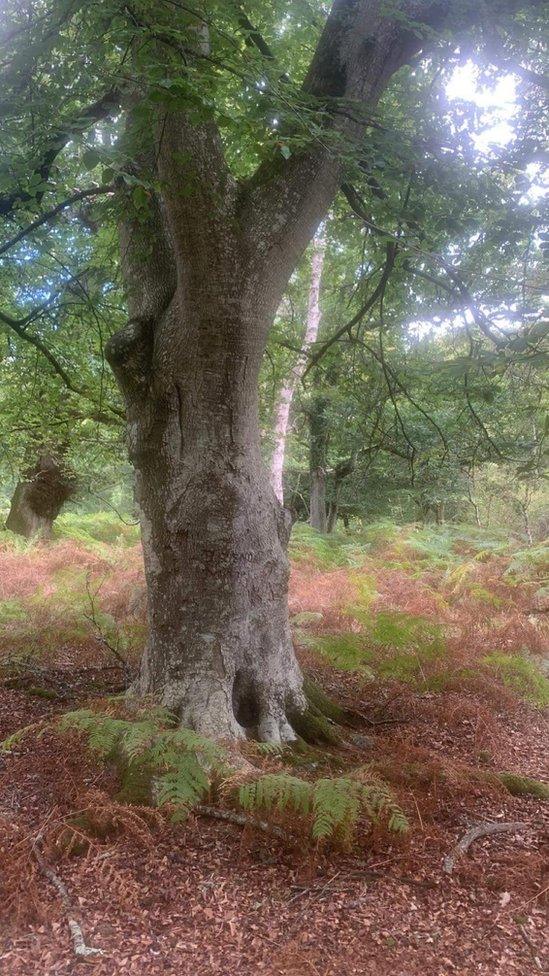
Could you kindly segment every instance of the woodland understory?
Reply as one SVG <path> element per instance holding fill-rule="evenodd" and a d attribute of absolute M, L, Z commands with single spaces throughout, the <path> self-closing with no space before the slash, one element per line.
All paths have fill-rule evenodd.
<path fill-rule="evenodd" d="M 0 550 L 0 612 L 5 634 L 0 665 L 0 733 L 6 740 L 1 758 L 2 974 L 74 973 L 81 957 L 94 974 L 267 974 L 271 976 L 409 974 L 521 974 L 543 972 L 547 892 L 546 845 L 547 803 L 546 720 L 549 685 L 542 672 L 547 643 L 546 594 L 547 549 L 526 548 L 498 533 L 466 526 L 430 527 L 375 524 L 361 531 L 327 537 L 299 525 L 292 536 L 290 606 L 293 636 L 314 708 L 300 741 L 279 750 L 247 742 L 220 763 L 204 742 L 190 745 L 204 761 L 205 778 L 198 783 L 194 766 L 181 767 L 169 787 L 157 735 L 171 725 L 151 704 L 133 710 L 121 695 L 137 665 L 144 638 L 142 557 L 135 530 L 111 516 L 61 516 L 52 542 L 28 544 L 5 532 Z M 331 795 L 329 823 L 317 826 L 323 809 L 303 806 L 303 784 L 369 783 L 371 805 L 334 810 L 342 792 Z M 125 760 L 113 746 L 112 722 L 119 721 L 126 737 Z M 159 790 L 148 793 L 155 747 Z M 250 785 L 262 781 L 270 786 L 250 802 Z M 69 919 L 78 925 L 83 943 L 74 938 Z"/>

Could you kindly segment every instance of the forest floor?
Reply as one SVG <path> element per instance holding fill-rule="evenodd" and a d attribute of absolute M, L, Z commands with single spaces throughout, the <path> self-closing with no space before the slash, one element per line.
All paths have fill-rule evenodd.
<path fill-rule="evenodd" d="M 544 924 L 548 901 L 547 806 L 539 780 L 547 780 L 547 680 L 542 673 L 547 643 L 547 548 L 524 549 L 502 537 L 466 527 L 431 529 L 382 525 L 327 541 L 300 527 L 292 539 L 291 611 L 298 653 L 307 676 L 355 716 L 351 735 L 341 744 L 317 746 L 309 765 L 340 771 L 352 760 L 384 777 L 410 821 L 404 835 L 364 821 L 351 845 L 312 843 L 286 814 L 273 815 L 288 839 L 193 813 L 177 824 L 163 814 L 152 817 L 117 800 L 117 774 L 91 754 L 78 736 L 62 738 L 50 725 L 57 715 L 120 691 L 125 683 L 116 654 L 135 665 L 144 636 L 142 567 L 133 529 L 115 530 L 109 518 L 62 519 L 56 543 L 26 547 L 4 533 L 0 538 L 0 618 L 3 633 L 0 667 L 0 739 L 34 722 L 38 727 L 0 754 L 0 972 L 5 976 L 37 976 L 88 971 L 96 976 L 256 976 L 484 976 L 524 976 L 545 971 Z M 513 822 L 514 828 L 477 839 L 447 873 L 443 861 L 472 826 Z M 82 960 L 76 957 L 67 918 L 78 920 L 87 945 L 101 951 Z M 297 770 L 292 752 L 261 759 L 266 769 Z M 79 835 L 75 823 L 91 810 L 105 829 Z M 66 885 L 69 909 L 52 877 Z M 62 842 L 71 823 L 71 843 Z"/>

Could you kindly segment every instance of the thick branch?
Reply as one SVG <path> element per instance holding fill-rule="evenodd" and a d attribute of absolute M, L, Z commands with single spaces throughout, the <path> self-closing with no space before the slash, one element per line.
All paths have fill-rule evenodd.
<path fill-rule="evenodd" d="M 32 850 L 41 872 L 56 889 L 64 908 L 73 945 L 73 949 L 76 956 L 85 958 L 102 954 L 102 949 L 88 946 L 85 941 L 81 925 L 75 916 L 76 912 L 75 907 L 70 897 L 67 887 L 60 877 L 46 861 L 42 852 L 42 838 L 39 834 L 33 843 Z"/>
<path fill-rule="evenodd" d="M 34 347 L 47 360 L 68 390 L 93 402 L 93 398 L 86 389 L 75 384 L 66 370 L 44 342 L 39 337 L 28 332 L 26 327 L 38 314 L 39 310 L 35 310 L 23 319 L 15 319 L 7 314 L 0 311 L 0 321 L 10 328 L 23 340 Z M 122 418 L 124 413 L 115 407 L 109 407 L 110 414 L 102 411 L 95 411 L 92 418 L 110 425 L 113 421 L 113 415 Z"/>
<path fill-rule="evenodd" d="M 480 4 L 471 2 L 456 7 L 441 0 L 406 0 L 398 5 L 398 16 L 394 16 L 383 0 L 335 0 L 304 82 L 302 94 L 306 101 L 316 103 L 326 119 L 326 139 L 316 130 L 311 137 L 309 147 L 285 158 L 280 155 L 261 164 L 242 198 L 242 223 L 259 252 L 264 264 L 282 289 L 295 264 L 336 194 L 341 177 L 343 158 L 338 139 L 347 152 L 363 138 L 372 112 L 392 76 L 421 50 L 424 54 L 436 42 L 441 30 L 448 29 L 456 36 L 478 23 L 511 14 L 522 6 L 540 6 L 540 0 L 495 0 Z M 356 111 L 347 113 L 333 112 L 343 103 L 356 105 Z"/>
<path fill-rule="evenodd" d="M 72 392 L 77 393 L 82 392 L 74 384 L 64 368 L 54 355 L 40 338 L 26 331 L 25 325 L 28 323 L 28 319 L 17 320 L 6 314 L 0 311 L 0 320 L 10 327 L 19 337 L 36 348 L 45 358 L 50 364 L 62 380 L 65 386 Z"/>
<path fill-rule="evenodd" d="M 465 834 L 454 848 L 451 854 L 446 856 L 443 863 L 443 869 L 445 873 L 450 874 L 452 873 L 457 858 L 466 852 L 474 841 L 483 837 L 504 832 L 516 832 L 524 828 L 524 824 L 520 822 L 497 822 L 480 824 L 472 828 Z"/>

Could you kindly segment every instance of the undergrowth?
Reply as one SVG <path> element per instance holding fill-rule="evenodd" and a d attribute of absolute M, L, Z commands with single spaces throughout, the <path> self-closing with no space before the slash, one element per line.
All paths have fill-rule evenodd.
<path fill-rule="evenodd" d="M 46 728 L 61 736 L 73 732 L 81 734 L 93 754 L 104 762 L 114 764 L 121 779 L 117 800 L 142 805 L 147 802 L 161 809 L 166 808 L 175 822 L 185 819 L 189 813 L 207 800 L 211 802 L 219 798 L 255 816 L 260 814 L 287 815 L 288 827 L 296 825 L 309 834 L 313 841 L 348 846 L 354 841 L 359 823 L 383 825 L 390 831 L 403 834 L 408 828 L 407 819 L 387 784 L 367 767 L 350 770 L 346 776 L 324 777 L 309 780 L 292 775 L 285 770 L 275 773 L 263 773 L 261 769 L 234 770 L 230 757 L 222 746 L 190 730 L 174 724 L 175 718 L 163 709 L 142 710 L 133 717 L 121 716 L 125 708 L 115 701 L 108 710 L 82 709 L 67 713 L 43 728 L 29 727 L 10 737 L 2 745 L 3 751 L 13 750 L 25 735 L 43 735 Z M 259 745 L 256 756 L 282 754 L 281 749 L 263 749 Z"/>
<path fill-rule="evenodd" d="M 57 539 L 69 539 L 95 549 L 100 544 L 117 547 L 135 546 L 140 540 L 140 531 L 138 523 L 127 520 L 123 520 L 112 513 L 102 512 L 84 514 L 64 513 L 57 518 L 54 524 L 53 537 Z"/>
<path fill-rule="evenodd" d="M 416 794 L 420 804 L 436 803 L 436 797 L 489 791 L 548 799 L 548 786 L 530 777 L 504 771 L 505 753 L 497 752 L 498 716 L 509 708 L 538 709 L 549 704 L 549 683 L 535 663 L 546 645 L 547 628 L 541 609 L 547 566 L 547 547 L 520 548 L 500 533 L 467 526 L 403 527 L 382 523 L 324 538 L 301 524 L 294 528 L 290 545 L 293 568 L 291 594 L 294 634 L 316 683 L 306 682 L 308 709 L 294 724 L 304 741 L 283 750 L 246 742 L 242 751 L 250 761 L 245 770 L 234 768 L 234 754 L 180 726 L 168 712 L 146 708 L 135 710 L 120 701 L 99 702 L 24 730 L 4 745 L 16 759 L 22 738 L 55 736 L 52 752 L 60 768 L 59 813 L 48 842 L 51 857 L 98 851 L 98 840 L 123 831 L 150 845 L 150 832 L 158 823 L 183 819 L 205 805 L 275 824 L 303 845 L 349 846 L 376 831 L 399 835 L 407 829 L 406 811 L 414 814 Z M 6 532 L 0 534 L 0 621 L 3 631 L 0 678 L 30 697 L 55 695 L 40 671 L 54 664 L 72 673 L 77 666 L 112 664 L 111 645 L 135 664 L 145 639 L 142 564 L 136 529 L 104 513 L 92 516 L 63 515 L 56 528 L 57 542 L 33 545 Z M 415 750 L 400 738 L 384 748 L 383 732 L 414 724 L 415 710 L 432 719 L 461 748 L 457 730 L 471 731 L 475 758 L 485 750 L 488 759 L 470 763 L 436 755 L 435 749 Z M 370 725 L 360 745 L 353 745 L 352 708 L 356 707 Z M 32 874 L 32 855 L 23 837 L 15 840 L 16 855 Z M 96 776 L 112 776 L 114 781 L 96 787 Z M 52 696 L 40 714 L 57 707 Z M 5 868 L 17 889 L 14 868 Z M 72 809 L 60 798 L 70 796 Z"/>
<path fill-rule="evenodd" d="M 541 708 L 549 706 L 549 681 L 538 669 L 533 662 L 523 656 L 498 653 L 493 653 L 483 658 L 482 663 L 492 669 L 500 675 L 505 685 L 509 687 L 523 699 Z"/>

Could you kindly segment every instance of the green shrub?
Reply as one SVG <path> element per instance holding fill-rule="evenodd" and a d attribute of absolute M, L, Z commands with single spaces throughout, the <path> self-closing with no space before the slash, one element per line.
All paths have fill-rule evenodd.
<path fill-rule="evenodd" d="M 549 576 L 549 543 L 544 542 L 535 546 L 515 551 L 511 560 L 507 571 L 508 575 L 519 580 L 523 580 L 527 579 L 545 581 Z"/>
<path fill-rule="evenodd" d="M 371 667 L 374 657 L 372 652 L 366 645 L 365 635 L 347 633 L 323 635 L 314 639 L 314 647 L 335 667 L 341 670 L 361 672 L 365 678 L 373 678 L 374 674 Z"/>
<path fill-rule="evenodd" d="M 342 566 L 359 567 L 363 562 L 370 548 L 369 543 L 356 536 L 351 537 L 340 533 L 333 533 L 329 535 L 322 535 L 305 523 L 296 523 L 293 529 L 289 546 L 289 552 L 292 559 L 297 562 L 302 561 L 313 561 L 319 568 L 328 570 Z"/>

